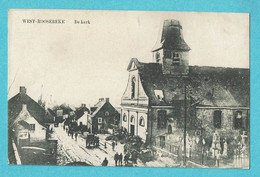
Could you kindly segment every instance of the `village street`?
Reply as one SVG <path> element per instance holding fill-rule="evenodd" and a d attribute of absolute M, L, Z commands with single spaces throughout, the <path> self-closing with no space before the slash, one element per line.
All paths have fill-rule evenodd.
<path fill-rule="evenodd" d="M 100 144 L 99 148 L 87 149 L 85 139 L 79 135 L 77 141 L 70 136 L 64 131 L 62 127 L 55 127 L 54 129 L 53 138 L 58 139 L 57 156 L 57 165 L 64 165 L 75 162 L 84 162 L 90 165 L 97 166 L 101 166 L 102 162 L 106 156 L 108 160 L 108 166 L 115 166 L 114 156 L 116 152 L 122 153 L 124 157 L 123 148 L 123 144 L 118 143 L 115 147 L 114 152 L 112 149 L 111 142 L 104 139 L 109 135 L 100 134 L 98 135 L 100 139 Z M 155 161 L 151 161 L 146 163 L 142 163 L 138 158 L 136 166 L 143 167 L 149 166 L 150 167 L 174 167 L 178 166 L 174 160 L 168 157 L 158 157 Z M 106 141 L 107 148 L 103 147 Z M 123 164 L 124 167 L 124 161 Z"/>

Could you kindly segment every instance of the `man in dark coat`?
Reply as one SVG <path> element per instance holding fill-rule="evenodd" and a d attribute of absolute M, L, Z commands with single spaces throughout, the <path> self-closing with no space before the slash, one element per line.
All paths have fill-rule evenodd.
<path fill-rule="evenodd" d="M 114 151 L 115 146 L 115 142 L 113 140 L 112 145 L 112 150 Z"/>
<path fill-rule="evenodd" d="M 119 159 L 119 156 L 117 152 L 116 152 L 115 156 L 114 154 L 115 166 L 117 166 L 117 163 Z"/>
<path fill-rule="evenodd" d="M 127 166 L 128 165 L 129 155 L 127 152 L 124 157 L 125 166 Z"/>
<path fill-rule="evenodd" d="M 121 165 L 122 167 L 122 162 L 123 156 L 121 152 L 119 156 L 118 157 L 120 167 Z"/>
<path fill-rule="evenodd" d="M 78 133 L 76 131 L 75 136 L 75 141 L 77 141 L 77 139 Z"/>
<path fill-rule="evenodd" d="M 108 165 L 108 161 L 107 158 L 105 158 L 102 163 L 102 166 L 107 166 Z"/>

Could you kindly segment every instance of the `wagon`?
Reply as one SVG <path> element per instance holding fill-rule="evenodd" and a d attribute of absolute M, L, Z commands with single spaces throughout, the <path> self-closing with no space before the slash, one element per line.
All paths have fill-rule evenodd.
<path fill-rule="evenodd" d="M 86 138 L 86 148 L 92 148 L 99 147 L 99 137 L 94 135 L 95 134 L 88 134 Z"/>

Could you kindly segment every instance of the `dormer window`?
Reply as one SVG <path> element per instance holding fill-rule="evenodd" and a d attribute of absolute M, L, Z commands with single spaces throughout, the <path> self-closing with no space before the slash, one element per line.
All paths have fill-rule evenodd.
<path fill-rule="evenodd" d="M 163 101 L 164 97 L 163 92 L 162 90 L 154 90 L 155 95 L 159 101 Z"/>

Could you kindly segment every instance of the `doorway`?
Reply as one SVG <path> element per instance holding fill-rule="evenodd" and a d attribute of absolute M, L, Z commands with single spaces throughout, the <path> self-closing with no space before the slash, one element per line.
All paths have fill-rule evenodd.
<path fill-rule="evenodd" d="M 134 136 L 135 128 L 135 126 L 134 125 L 130 125 L 130 135 L 133 136 Z"/>
<path fill-rule="evenodd" d="M 160 136 L 160 147 L 163 148 L 165 147 L 165 136 Z"/>

